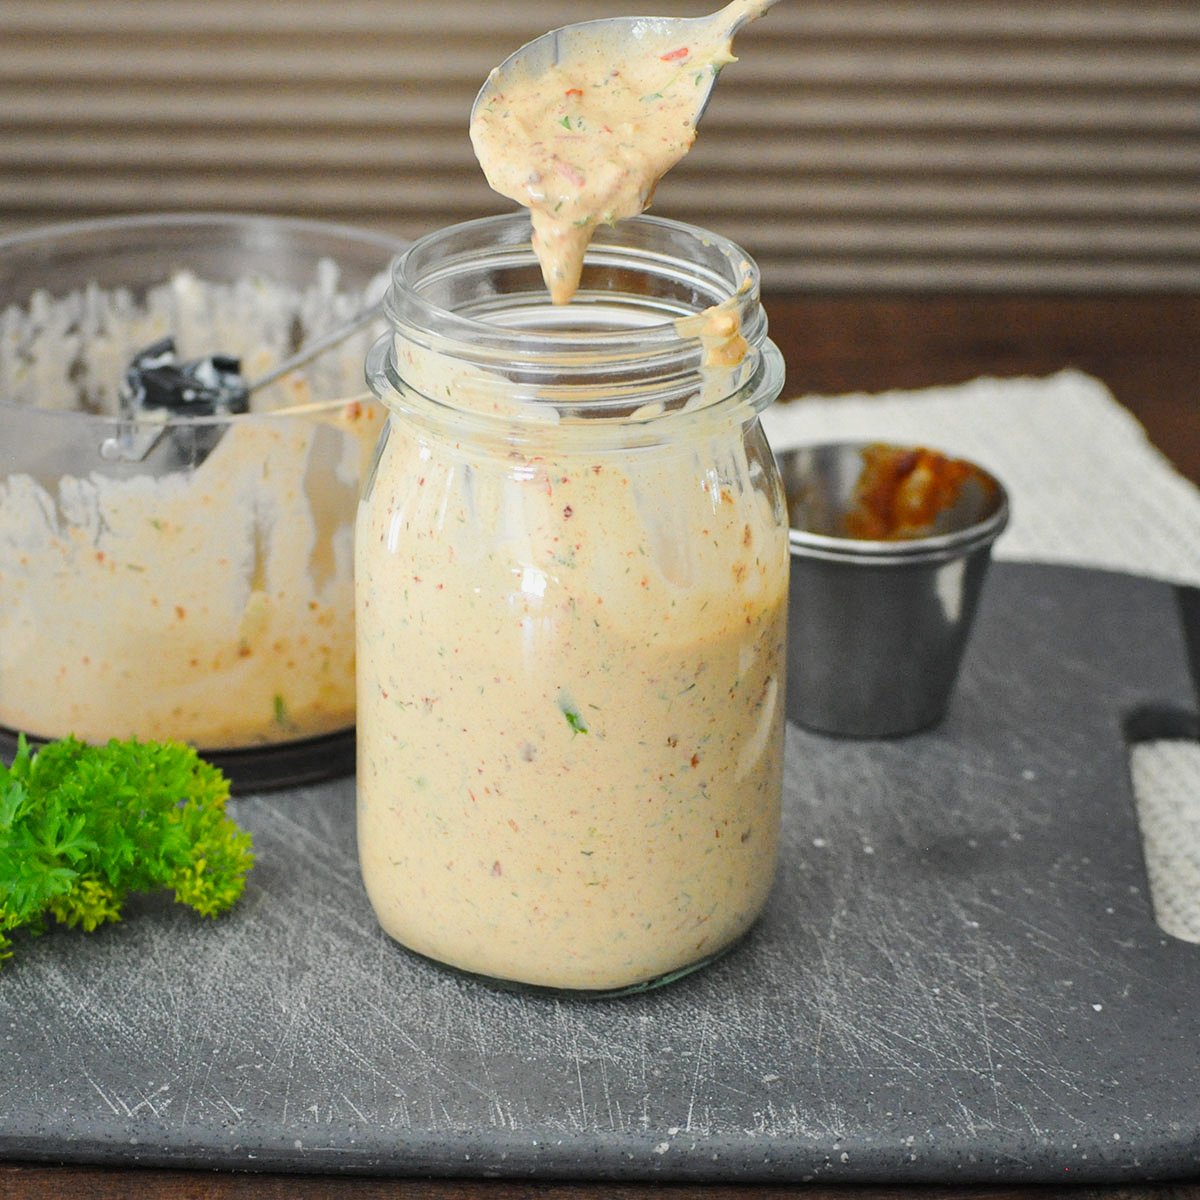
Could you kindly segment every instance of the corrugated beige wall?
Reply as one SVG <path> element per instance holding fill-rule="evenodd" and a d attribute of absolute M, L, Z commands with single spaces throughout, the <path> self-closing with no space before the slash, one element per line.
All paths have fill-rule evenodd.
<path fill-rule="evenodd" d="M 1152 0 L 785 0 L 737 40 L 741 61 L 723 74 L 693 153 L 660 187 L 654 211 L 707 225 L 742 242 L 760 259 L 771 286 L 806 288 L 1196 289 L 1200 277 L 1200 2 Z M 392 229 L 408 235 L 508 206 L 488 191 L 474 163 L 465 128 L 470 104 L 489 67 L 529 37 L 568 20 L 642 12 L 698 16 L 693 0 L 0 0 L 0 230 L 119 211 L 213 209 L 303 214 Z"/>

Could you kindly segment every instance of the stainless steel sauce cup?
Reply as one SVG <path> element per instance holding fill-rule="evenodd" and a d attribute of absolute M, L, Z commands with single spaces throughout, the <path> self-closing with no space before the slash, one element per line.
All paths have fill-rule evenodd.
<path fill-rule="evenodd" d="M 820 733 L 861 737 L 897 736 L 928 728 L 942 719 L 949 703 L 996 537 L 1007 524 L 1009 508 L 1006 490 L 991 474 L 972 463 L 953 503 L 941 510 L 920 535 L 878 540 L 846 535 L 847 520 L 860 500 L 857 488 L 864 469 L 864 450 L 879 443 L 837 443 L 802 447 L 776 455 L 788 495 L 791 563 L 787 703 L 788 718 Z M 881 447 L 903 454 L 909 447 Z"/>

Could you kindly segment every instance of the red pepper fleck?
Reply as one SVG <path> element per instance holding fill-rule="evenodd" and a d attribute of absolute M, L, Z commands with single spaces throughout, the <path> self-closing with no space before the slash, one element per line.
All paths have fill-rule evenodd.
<path fill-rule="evenodd" d="M 563 511 L 563 515 L 564 519 L 569 519 L 573 514 L 573 509 L 571 505 L 565 505 Z"/>
<path fill-rule="evenodd" d="M 497 860 L 493 863 L 492 870 L 492 875 L 497 877 L 502 875 L 502 869 L 499 860 Z"/>
<path fill-rule="evenodd" d="M 661 61 L 676 61 L 685 58 L 689 55 L 690 51 L 689 47 L 683 46 L 664 54 L 660 56 Z"/>
<path fill-rule="evenodd" d="M 700 760 L 698 754 L 693 754 L 690 760 L 690 765 L 694 768 L 698 766 Z"/>
<path fill-rule="evenodd" d="M 555 158 L 554 163 L 554 174 L 562 176 L 572 187 L 582 187 L 584 183 L 583 172 L 571 163 L 563 162 L 562 158 Z"/>
<path fill-rule="evenodd" d="M 584 91 L 580 88 L 571 88 L 566 90 L 565 95 L 569 97 L 573 96 L 582 97 Z"/>
<path fill-rule="evenodd" d="M 177 604 L 174 609 L 176 617 L 180 620 L 186 619 L 186 612 L 185 608 Z"/>

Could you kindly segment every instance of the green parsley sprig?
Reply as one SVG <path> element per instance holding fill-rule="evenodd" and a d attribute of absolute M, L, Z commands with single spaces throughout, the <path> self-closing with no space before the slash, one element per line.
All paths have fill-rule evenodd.
<path fill-rule="evenodd" d="M 12 956 L 11 932 L 22 927 L 34 934 L 45 932 L 47 917 L 89 931 L 106 922 L 120 920 L 122 904 L 130 893 L 170 889 L 177 900 L 207 917 L 229 909 L 243 892 L 246 874 L 254 862 L 251 837 L 224 813 L 230 786 L 222 773 L 186 746 L 171 742 L 111 741 L 105 746 L 91 746 L 69 737 L 32 752 L 23 738 L 11 767 L 0 764 L 0 961 Z"/>

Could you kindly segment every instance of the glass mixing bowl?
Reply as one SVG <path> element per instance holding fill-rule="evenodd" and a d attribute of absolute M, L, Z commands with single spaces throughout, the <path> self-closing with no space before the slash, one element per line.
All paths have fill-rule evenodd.
<path fill-rule="evenodd" d="M 373 323 L 251 398 L 250 412 L 215 416 L 122 414 L 118 393 L 128 364 L 141 349 L 170 334 L 181 357 L 239 356 L 246 380 L 257 380 L 280 360 L 350 319 L 383 294 L 390 260 L 403 245 L 383 235 L 322 223 L 264 217 L 181 215 L 133 217 L 56 226 L 0 240 L 0 753 L 12 754 L 19 732 L 36 741 L 70 735 L 92 742 L 131 736 L 188 741 L 225 769 L 238 790 L 303 782 L 353 770 L 354 731 L 353 524 L 360 483 L 382 426 L 378 404 L 364 388 L 362 361 L 378 329 Z"/>

